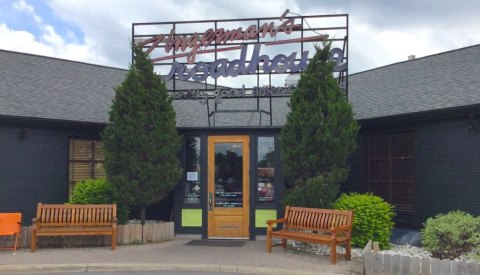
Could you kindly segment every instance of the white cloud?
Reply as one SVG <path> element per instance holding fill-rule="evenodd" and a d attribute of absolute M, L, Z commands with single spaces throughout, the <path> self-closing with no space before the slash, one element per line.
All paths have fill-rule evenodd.
<path fill-rule="evenodd" d="M 129 44 L 131 37 L 131 23 L 136 22 L 151 22 L 256 17 L 280 16 L 285 9 L 305 15 L 336 13 L 350 13 L 349 61 L 351 73 L 406 60 L 409 55 L 414 54 L 418 57 L 480 43 L 480 35 L 477 31 L 480 27 L 480 22 L 471 15 L 478 5 L 475 1 L 462 0 L 463 4 L 459 4 L 457 10 L 452 10 L 447 1 L 441 1 L 433 8 L 427 11 L 412 9 L 406 4 L 375 1 L 366 4 L 353 1 L 335 2 L 318 5 L 316 1 L 271 0 L 257 1 L 203 1 L 197 0 L 183 1 L 165 0 L 159 1 L 139 0 L 135 1 L 105 0 L 100 1 L 92 0 L 51 0 L 47 2 L 55 17 L 66 22 L 65 26 L 74 25 L 84 34 L 81 42 L 70 30 L 63 38 L 58 32 L 59 26 L 48 25 L 25 0 L 18 0 L 11 5 L 16 9 L 32 16 L 36 19 L 42 33 L 36 37 L 31 34 L 12 30 L 3 25 L 4 31 L 32 42 L 24 44 L 0 40 L 0 49 L 10 45 L 10 49 L 31 52 L 46 52 L 52 56 L 126 68 L 130 62 L 131 54 Z M 420 5 L 417 9 L 421 9 L 426 5 Z"/>
<path fill-rule="evenodd" d="M 56 48 L 60 48 L 64 46 L 65 42 L 63 38 L 56 33 L 53 27 L 49 25 L 42 26 L 43 32 L 41 39 L 43 41 L 47 44 L 52 46 Z"/>
<path fill-rule="evenodd" d="M 19 11 L 24 12 L 29 15 L 33 16 L 34 20 L 38 23 L 42 23 L 42 21 L 41 17 L 35 14 L 35 11 L 33 6 L 27 4 L 24 0 L 19 0 L 21 1 L 14 2 L 12 5 L 13 8 Z"/>
<path fill-rule="evenodd" d="M 34 35 L 26 31 L 19 31 L 8 28 L 8 26 L 4 24 L 0 24 L 0 48 L 2 49 L 41 55 L 79 61 L 97 64 L 108 65 L 109 61 L 103 56 L 95 52 L 96 45 L 93 41 L 88 40 L 83 44 L 66 43 L 53 29 L 50 25 L 45 27 L 46 32 L 42 35 L 42 39 L 38 40 Z"/>
<path fill-rule="evenodd" d="M 24 0 L 19 0 L 21 1 L 17 1 L 12 4 L 12 7 L 17 10 L 20 11 L 26 12 L 28 14 L 34 14 L 34 8 L 26 3 Z"/>
<path fill-rule="evenodd" d="M 0 24 L 0 48 L 7 50 L 22 52 L 26 52 L 36 54 L 50 56 L 54 56 L 54 51 L 48 46 L 44 44 L 37 41 L 34 35 L 28 32 L 24 31 L 18 31 L 10 29 L 4 24 Z"/>
<path fill-rule="evenodd" d="M 119 67 L 124 67 L 115 62 L 110 61 L 102 54 L 98 50 L 99 48 L 95 40 L 87 38 L 83 43 L 79 43 L 77 39 L 71 39 L 76 36 L 71 31 L 65 38 L 58 34 L 52 25 L 45 24 L 41 17 L 35 13 L 35 8 L 27 4 L 24 0 L 20 0 L 12 4 L 13 8 L 26 14 L 33 17 L 41 31 L 37 38 L 34 34 L 27 31 L 10 29 L 6 24 L 0 24 L 0 48 L 2 49 L 54 57 L 103 65 L 109 65 Z M 73 42 L 68 43 L 66 39 Z"/>

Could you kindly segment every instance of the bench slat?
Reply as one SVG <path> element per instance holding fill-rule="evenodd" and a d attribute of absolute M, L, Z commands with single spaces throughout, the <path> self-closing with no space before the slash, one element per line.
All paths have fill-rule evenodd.
<path fill-rule="evenodd" d="M 281 230 L 279 231 L 274 231 L 272 232 L 272 236 L 277 237 L 286 237 L 290 239 L 294 239 L 302 241 L 312 242 L 316 242 L 324 244 L 328 244 L 331 242 L 330 235 L 324 235 L 312 233 L 298 232 L 286 230 Z M 348 238 L 338 236 L 336 241 L 337 245 L 339 243 L 344 243 Z"/>
<path fill-rule="evenodd" d="M 112 226 L 112 224 L 114 224 L 111 220 L 110 222 L 94 223 L 85 223 L 87 222 L 81 223 L 39 223 L 39 226 L 42 227 L 69 227 L 88 226 L 93 226 L 97 225 L 100 226 Z"/>
<path fill-rule="evenodd" d="M 112 227 L 81 227 L 79 228 L 42 228 L 37 231 L 37 234 L 44 233 L 49 233 L 68 232 L 97 232 L 110 231 L 111 233 Z"/>
<path fill-rule="evenodd" d="M 83 204 L 43 204 L 42 203 L 41 208 L 45 209 L 48 208 L 53 209 L 51 208 L 56 208 L 61 209 L 59 208 L 70 209 L 91 209 L 95 208 L 102 209 L 113 209 L 113 205 L 109 204 L 97 204 L 93 205 Z"/>

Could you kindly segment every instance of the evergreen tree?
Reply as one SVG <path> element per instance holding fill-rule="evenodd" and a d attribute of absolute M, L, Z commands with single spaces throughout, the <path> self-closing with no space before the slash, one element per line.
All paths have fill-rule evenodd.
<path fill-rule="evenodd" d="M 283 166 L 283 172 L 287 180 L 287 187 L 294 188 L 287 191 L 284 202 L 315 207 L 315 202 L 321 199 L 314 196 L 320 196 L 325 186 L 317 186 L 323 184 L 333 185 L 345 180 L 348 174 L 348 169 L 346 161 L 349 156 L 356 148 L 356 138 L 359 127 L 357 122 L 353 118 L 352 108 L 333 75 L 333 62 L 329 61 L 331 43 L 324 43 L 322 48 L 316 46 L 317 51 L 307 68 L 302 74 L 297 86 L 291 96 L 290 103 L 291 110 L 287 116 L 287 121 L 281 133 L 281 154 Z M 332 186 L 333 189 L 338 190 L 337 186 Z"/>
<path fill-rule="evenodd" d="M 152 62 L 140 48 L 134 48 L 134 64 L 131 65 L 126 77 L 122 84 L 116 88 L 116 95 L 110 113 L 110 123 L 105 129 L 102 136 L 104 141 L 105 161 L 105 167 L 108 179 L 113 185 L 117 199 L 122 203 L 128 206 L 137 205 L 141 206 L 141 223 L 145 224 L 146 206 L 157 202 L 171 191 L 182 173 L 177 154 L 180 147 L 180 138 L 176 130 L 175 113 L 172 104 L 172 98 L 168 95 L 165 83 L 159 76 L 154 73 Z"/>

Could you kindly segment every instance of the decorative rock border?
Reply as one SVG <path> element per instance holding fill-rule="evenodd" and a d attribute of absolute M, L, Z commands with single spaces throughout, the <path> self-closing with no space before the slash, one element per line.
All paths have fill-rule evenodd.
<path fill-rule="evenodd" d="M 406 255 L 383 253 L 375 252 L 372 246 L 372 241 L 369 241 L 364 249 L 362 253 L 363 265 L 363 274 L 397 274 L 428 275 L 435 275 L 439 274 L 450 275 L 460 274 L 471 275 L 476 275 L 480 274 L 480 263 L 474 262 L 444 260 L 428 257 L 414 257 Z"/>

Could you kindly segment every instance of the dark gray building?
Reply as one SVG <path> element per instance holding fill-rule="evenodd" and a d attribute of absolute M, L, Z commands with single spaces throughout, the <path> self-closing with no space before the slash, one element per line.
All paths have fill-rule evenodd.
<path fill-rule="evenodd" d="M 408 224 L 421 225 L 428 217 L 454 209 L 461 209 L 476 215 L 480 215 L 480 185 L 478 180 L 480 175 L 480 45 L 473 46 L 394 64 L 355 74 L 350 76 L 350 101 L 353 105 L 356 117 L 362 125 L 358 143 L 359 148 L 351 158 L 351 172 L 349 180 L 344 186 L 345 190 L 370 191 L 380 195 L 395 205 L 397 210 L 397 221 Z"/>
<path fill-rule="evenodd" d="M 356 118 L 362 126 L 358 140 L 358 150 L 350 157 L 351 171 L 349 179 L 342 187 L 344 191 L 374 192 L 396 206 L 398 223 L 420 225 L 427 217 L 454 209 L 461 209 L 480 216 L 480 120 L 480 45 L 393 64 L 349 76 L 349 100 L 353 106 Z M 37 202 L 50 203 L 65 203 L 75 182 L 86 178 L 104 176 L 102 142 L 99 134 L 108 122 L 108 113 L 114 94 L 114 87 L 123 81 L 126 70 L 0 50 L 0 206 L 0 212 L 23 212 L 25 224 L 30 224 Z M 175 190 L 175 217 L 176 234 L 195 234 L 206 237 L 225 234 L 210 223 L 214 220 L 221 224 L 221 216 L 209 212 L 209 197 L 213 192 L 216 202 L 231 206 L 244 205 L 237 217 L 240 230 L 236 235 L 251 238 L 264 234 L 265 220 L 282 215 L 281 198 L 284 184 L 281 171 L 278 136 L 288 111 L 286 98 L 273 99 L 271 127 L 269 116 L 259 112 L 239 113 L 220 113 L 214 114 L 215 126 L 209 125 L 206 106 L 194 100 L 174 101 L 179 132 L 184 135 L 185 145 L 181 153 L 186 174 Z M 223 185 L 212 187 L 210 174 L 215 164 L 211 163 L 213 152 L 227 155 L 231 151 L 242 158 L 244 189 L 234 190 L 227 179 L 223 179 Z M 219 109 L 256 109 L 256 99 L 231 99 L 219 104 Z M 176 82 L 185 89 L 199 88 L 197 82 Z M 269 101 L 261 99 L 259 108 L 268 108 Z M 222 193 L 235 198 L 221 198 Z"/>

